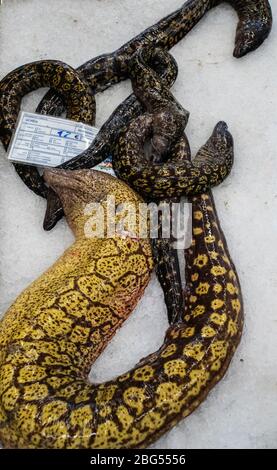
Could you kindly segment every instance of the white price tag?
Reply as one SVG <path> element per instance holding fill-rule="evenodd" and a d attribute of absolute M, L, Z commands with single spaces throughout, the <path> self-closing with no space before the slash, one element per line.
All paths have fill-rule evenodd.
<path fill-rule="evenodd" d="M 12 141 L 8 150 L 8 159 L 14 162 L 31 165 L 46 167 L 55 167 L 71 159 L 88 148 L 98 133 L 98 129 L 89 125 L 57 117 L 26 112 L 21 112 L 18 121 L 17 126 Z"/>

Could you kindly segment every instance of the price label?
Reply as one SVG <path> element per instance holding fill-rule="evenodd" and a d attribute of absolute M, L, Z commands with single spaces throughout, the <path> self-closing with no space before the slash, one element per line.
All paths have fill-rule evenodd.
<path fill-rule="evenodd" d="M 78 155 L 88 148 L 98 133 L 98 129 L 89 125 L 57 117 L 26 112 L 20 113 L 17 125 L 12 141 L 8 150 L 8 159 L 13 162 L 44 167 L 56 167 Z"/>

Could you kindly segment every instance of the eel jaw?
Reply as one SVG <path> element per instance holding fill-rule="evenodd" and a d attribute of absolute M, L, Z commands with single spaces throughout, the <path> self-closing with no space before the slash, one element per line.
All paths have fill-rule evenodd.
<path fill-rule="evenodd" d="M 85 184 L 82 184 L 81 171 L 75 171 L 52 168 L 50 169 L 46 169 L 43 174 L 44 179 L 49 186 L 49 191 L 50 201 L 47 201 L 47 211 L 54 208 L 51 205 L 52 199 L 55 205 L 56 199 L 57 201 L 56 195 L 59 197 L 58 201 L 62 203 L 62 206 L 66 214 L 69 214 L 75 206 L 83 200 L 86 193 L 86 188 Z"/>
<path fill-rule="evenodd" d="M 50 231 L 63 216 L 64 212 L 62 206 L 61 201 L 56 192 L 51 188 L 48 189 L 47 202 L 47 206 L 44 218 L 43 225 L 44 230 L 49 231 Z"/>

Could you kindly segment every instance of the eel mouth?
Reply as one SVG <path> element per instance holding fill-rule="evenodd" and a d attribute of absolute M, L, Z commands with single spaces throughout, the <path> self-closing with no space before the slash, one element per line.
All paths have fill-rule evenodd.
<path fill-rule="evenodd" d="M 66 170 L 55 168 L 51 168 L 44 170 L 43 177 L 44 179 L 49 186 L 58 196 L 62 198 L 65 193 L 72 193 L 72 192 L 80 194 L 80 193 L 85 194 L 89 190 L 90 184 L 92 184 L 95 176 L 93 170 Z M 87 178 L 89 173 L 89 179 Z"/>
<path fill-rule="evenodd" d="M 49 186 L 46 215 L 44 222 L 44 227 L 48 230 L 54 226 L 56 215 L 60 218 L 61 212 L 60 205 L 61 203 L 66 216 L 69 216 L 74 208 L 85 202 L 88 197 L 88 182 L 85 177 L 88 170 L 66 170 L 55 168 L 44 169 L 43 176 L 44 180 Z M 93 176 L 91 174 L 89 181 L 93 180 Z"/>
<path fill-rule="evenodd" d="M 84 170 L 66 170 L 58 168 L 46 168 L 43 173 L 43 178 L 50 188 L 48 189 L 47 206 L 43 226 L 45 230 L 49 231 L 55 226 L 57 221 L 62 217 L 65 207 L 68 209 L 70 205 L 69 201 L 75 202 L 76 198 L 82 199 L 86 191 L 86 184 L 84 178 Z M 91 171 L 90 179 L 92 180 L 93 176 Z"/>
<path fill-rule="evenodd" d="M 53 221 L 56 213 L 60 214 L 60 202 L 64 210 L 67 207 L 70 200 L 75 201 L 76 198 L 83 199 L 83 196 L 86 192 L 86 185 L 84 179 L 83 171 L 77 170 L 66 170 L 54 168 L 44 170 L 43 177 L 49 188 L 47 202 L 46 220 L 44 222 L 44 228 L 48 228 L 53 226 Z"/>

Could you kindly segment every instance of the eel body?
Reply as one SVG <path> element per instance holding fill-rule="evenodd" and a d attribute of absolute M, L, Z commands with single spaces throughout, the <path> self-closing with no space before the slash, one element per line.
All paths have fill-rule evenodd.
<path fill-rule="evenodd" d="M 146 63 L 144 57 L 151 53 L 151 49 L 143 49 L 134 56 L 130 66 L 131 79 L 134 92 L 146 108 L 146 112 L 121 129 L 113 151 L 113 166 L 116 174 L 130 185 L 143 196 L 156 200 L 185 196 L 189 196 L 205 192 L 211 187 L 221 183 L 230 173 L 233 163 L 233 140 L 224 121 L 218 123 L 208 141 L 199 151 L 192 161 L 187 158 L 187 142 L 184 132 L 188 119 L 188 113 L 175 99 L 166 86 Z M 151 165 L 144 149 L 149 140 L 151 140 Z"/>
<path fill-rule="evenodd" d="M 79 205 L 75 186 L 79 186 L 83 206 L 84 199 L 82 191 L 88 182 L 94 188 L 91 197 L 103 188 L 103 176 L 93 176 L 93 185 L 88 170 L 69 172 L 48 169 L 45 180 L 58 192 L 70 223 L 77 235 L 77 241 L 52 268 L 23 292 L 5 315 L 0 325 L 0 439 L 4 446 L 18 448 L 123 448 L 144 447 L 155 440 L 198 407 L 212 388 L 224 375 L 241 337 L 243 318 L 241 292 L 235 268 L 229 254 L 225 238 L 219 224 L 213 199 L 210 193 L 194 197 L 192 201 L 193 242 L 186 252 L 186 270 L 185 309 L 167 331 L 161 348 L 140 361 L 133 369 L 106 383 L 92 384 L 88 382 L 87 375 L 93 361 L 103 347 L 101 343 L 134 305 L 147 282 L 152 261 L 147 240 L 143 245 L 129 240 L 85 240 L 83 236 L 84 210 L 71 211 Z M 74 199 L 68 194 L 74 186 Z M 114 180 L 113 185 L 123 184 Z M 122 255 L 119 263 L 118 250 Z M 117 196 L 122 200 L 122 191 Z M 122 264 L 122 256 L 127 262 Z"/>
<path fill-rule="evenodd" d="M 101 92 L 112 85 L 128 78 L 128 64 L 131 57 L 139 48 L 150 45 L 169 50 L 187 35 L 190 30 L 205 16 L 208 11 L 222 3 L 229 3 L 236 11 L 238 15 L 238 21 L 235 41 L 234 56 L 238 58 L 243 56 L 259 47 L 269 35 L 272 25 L 272 14 L 269 0 L 188 0 L 178 9 L 130 40 L 118 49 L 111 53 L 103 54 L 86 62 L 77 69 L 90 84 L 94 93 Z M 60 113 L 63 108 L 62 100 L 55 92 L 49 91 L 41 103 L 39 109 L 44 109 L 46 113 Z"/>

